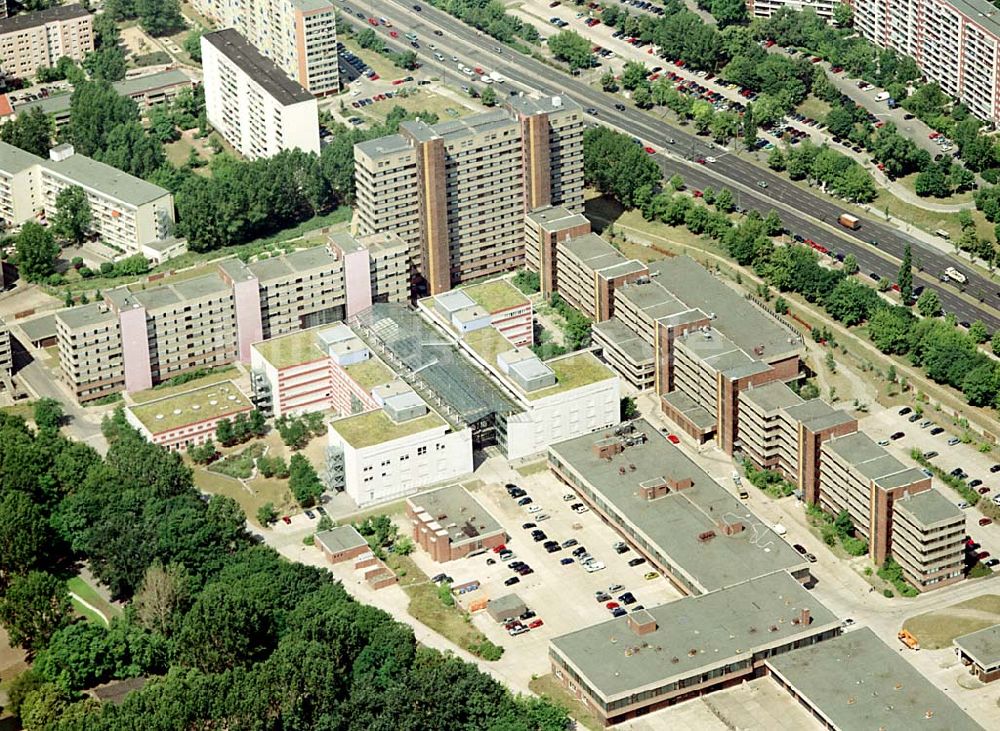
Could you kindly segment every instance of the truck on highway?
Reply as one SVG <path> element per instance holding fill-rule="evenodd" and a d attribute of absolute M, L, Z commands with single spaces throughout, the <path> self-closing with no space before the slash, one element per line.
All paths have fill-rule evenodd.
<path fill-rule="evenodd" d="M 842 212 L 838 218 L 838 223 L 846 228 L 853 230 L 856 230 L 860 228 L 860 222 L 858 218 L 852 215 Z"/>
<path fill-rule="evenodd" d="M 504 84 L 506 80 L 504 76 L 496 71 L 490 71 L 489 76 L 493 82 Z"/>
<path fill-rule="evenodd" d="M 890 98 L 890 94 L 884 91 L 879 93 L 875 97 L 875 101 L 878 102 L 886 101 Z"/>
<path fill-rule="evenodd" d="M 958 283 L 963 284 L 967 282 L 967 277 L 962 273 L 953 267 L 949 267 L 945 269 L 945 276 L 949 279 Z"/>

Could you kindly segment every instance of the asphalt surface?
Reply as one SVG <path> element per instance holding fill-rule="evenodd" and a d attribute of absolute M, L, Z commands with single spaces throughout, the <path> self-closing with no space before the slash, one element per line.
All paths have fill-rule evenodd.
<path fill-rule="evenodd" d="M 524 88 L 550 95 L 565 94 L 597 114 L 588 114 L 591 121 L 608 125 L 642 140 L 663 152 L 655 157 L 666 175 L 680 174 L 690 188 L 730 188 L 743 208 L 778 212 L 788 230 L 817 242 L 838 253 L 855 255 L 863 274 L 875 273 L 894 282 L 905 245 L 911 243 L 915 265 L 914 284 L 938 291 L 944 312 L 954 314 L 961 323 L 982 320 L 991 332 L 1000 329 L 1000 313 L 994 303 L 1000 304 L 1000 286 L 973 272 L 967 264 L 874 219 L 860 217 L 861 226 L 858 232 L 840 228 L 835 223 L 842 209 L 837 203 L 809 193 L 788 180 L 710 145 L 703 139 L 630 106 L 623 111 L 614 109 L 615 98 L 591 87 L 579 79 L 500 45 L 497 41 L 437 9 L 421 4 L 419 13 L 405 0 L 387 0 L 381 12 L 388 14 L 396 29 L 418 34 L 420 49 L 413 49 L 428 66 L 457 74 L 450 57 L 455 54 L 468 66 L 479 66 L 503 74 L 509 82 L 496 89 Z M 954 284 L 938 281 L 947 266 L 955 266 L 969 278 L 963 287 L 964 298 Z M 391 38 L 385 26 L 376 28 L 387 44 L 400 49 L 411 49 L 406 40 Z M 712 155 L 718 160 L 714 165 L 699 165 L 689 158 Z M 343 17 L 358 28 L 371 27 L 353 14 L 354 5 L 350 17 Z M 431 43 L 447 58 L 443 65 L 434 59 Z M 767 184 L 766 189 L 758 186 L 759 180 Z M 877 248 L 867 243 L 877 239 Z"/>

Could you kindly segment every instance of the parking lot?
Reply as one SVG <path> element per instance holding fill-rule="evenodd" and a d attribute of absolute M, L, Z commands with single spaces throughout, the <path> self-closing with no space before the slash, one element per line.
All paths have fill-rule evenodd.
<path fill-rule="evenodd" d="M 627 564 L 639 556 L 633 549 L 620 554 L 612 547 L 621 537 L 592 512 L 576 513 L 569 507 L 579 501 L 563 501 L 563 496 L 572 492 L 547 470 L 527 477 L 517 476 L 514 481 L 534 500 L 529 506 L 519 506 L 500 483 L 492 483 L 475 490 L 473 494 L 506 529 L 509 539 L 506 544 L 513 554 L 506 562 L 493 552 L 442 564 L 433 563 L 427 554 L 417 551 L 413 557 L 429 577 L 445 571 L 456 586 L 471 580 L 481 581 L 481 589 L 460 599 L 465 606 L 479 598 L 494 598 L 511 593 L 516 593 L 536 616 L 524 623 L 540 618 L 544 625 L 513 638 L 485 612 L 476 613 L 473 621 L 491 640 L 503 645 L 509 653 L 522 654 L 541 674 L 547 671 L 547 642 L 552 637 L 589 626 L 612 617 L 606 602 L 614 601 L 624 609 L 657 605 L 677 599 L 681 596 L 662 576 L 648 581 L 644 576 L 652 570 L 647 562 L 633 567 Z M 587 573 L 572 552 L 582 546 L 607 568 Z M 550 553 L 543 547 L 546 540 L 565 541 L 576 540 L 578 544 Z M 533 572 L 519 577 L 508 565 L 512 562 L 524 562 Z M 546 534 L 546 539 L 536 541 L 531 538 L 532 527 L 522 528 L 525 523 L 533 523 Z M 599 603 L 596 599 L 596 593 L 617 585 L 622 586 Z M 635 604 L 626 607 L 618 598 L 629 591 L 635 598 Z M 507 586 L 504 581 L 518 577 L 518 583 Z M 540 506 L 541 512 L 528 513 L 531 506 Z M 560 561 L 573 557 L 573 562 L 563 565 Z M 549 515 L 548 519 L 538 521 L 538 515 Z"/>

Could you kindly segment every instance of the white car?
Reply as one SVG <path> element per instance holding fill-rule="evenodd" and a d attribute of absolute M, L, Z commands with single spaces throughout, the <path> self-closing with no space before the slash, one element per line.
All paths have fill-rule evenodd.
<path fill-rule="evenodd" d="M 589 512 L 589 507 L 588 509 L 586 505 L 581 505 L 574 509 L 574 512 L 579 514 L 583 514 L 584 513 Z"/>
<path fill-rule="evenodd" d="M 605 564 L 599 561 L 596 561 L 589 563 L 584 566 L 585 570 L 589 573 L 593 573 L 602 570 L 606 568 Z"/>
<path fill-rule="evenodd" d="M 542 508 L 540 506 L 536 505 L 531 505 L 527 507 L 527 512 L 532 514 L 541 512 Z"/>
<path fill-rule="evenodd" d="M 564 494 L 562 497 L 563 501 L 569 502 L 575 499 L 575 495 L 571 493 L 567 493 L 569 494 Z"/>
<path fill-rule="evenodd" d="M 707 163 L 713 163 L 717 162 L 716 158 L 712 157 L 713 156 L 709 156 L 705 158 L 705 159 Z"/>

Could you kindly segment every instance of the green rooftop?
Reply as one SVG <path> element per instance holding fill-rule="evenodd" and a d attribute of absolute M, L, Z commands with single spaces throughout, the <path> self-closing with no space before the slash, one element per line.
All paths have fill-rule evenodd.
<path fill-rule="evenodd" d="M 469 286 L 462 289 L 465 293 L 488 312 L 493 313 L 529 304 L 529 299 L 506 280 L 500 279 Z"/>
<path fill-rule="evenodd" d="M 364 413 L 335 420 L 330 426 L 349 444 L 356 449 L 360 449 L 409 436 L 437 427 L 445 426 L 445 422 L 433 411 L 424 416 L 396 424 L 381 408 Z"/>
<path fill-rule="evenodd" d="M 127 407 L 134 417 L 153 434 L 157 434 L 208 419 L 234 415 L 239 412 L 252 410 L 252 405 L 248 398 L 240 391 L 232 381 L 226 381 L 161 399 Z"/>
<path fill-rule="evenodd" d="M 299 331 L 280 337 L 255 343 L 253 346 L 267 362 L 279 369 L 287 368 L 307 363 L 327 357 L 316 344 L 316 337 L 317 329 Z"/>
<path fill-rule="evenodd" d="M 394 372 L 376 358 L 372 357 L 366 360 L 356 364 L 345 366 L 344 370 L 355 382 L 365 390 L 369 392 L 376 386 L 392 381 L 396 376 Z"/>
<path fill-rule="evenodd" d="M 615 377 L 614 373 L 590 352 L 584 352 L 547 361 L 544 363 L 553 370 L 556 376 L 556 384 L 552 386 L 527 393 L 526 397 L 530 400 L 536 400 L 601 381 Z"/>
<path fill-rule="evenodd" d="M 514 345 L 494 327 L 485 327 L 480 329 L 467 333 L 463 339 L 487 364 L 493 367 L 497 367 L 497 355 L 516 349 Z"/>

